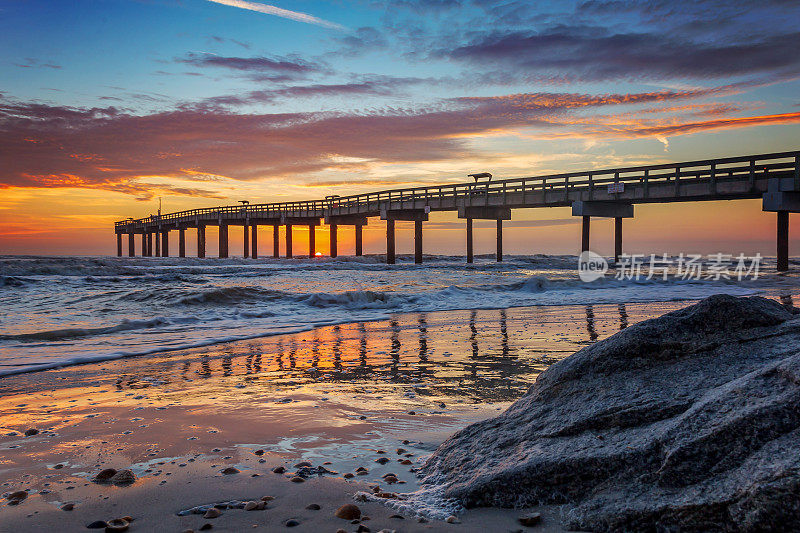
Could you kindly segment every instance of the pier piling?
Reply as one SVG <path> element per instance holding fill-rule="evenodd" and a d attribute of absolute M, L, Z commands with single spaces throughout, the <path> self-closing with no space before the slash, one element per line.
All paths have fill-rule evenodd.
<path fill-rule="evenodd" d="M 117 256 L 120 257 L 122 256 L 122 234 L 118 233 L 116 234 L 117 246 Z"/>
<path fill-rule="evenodd" d="M 386 233 L 387 243 L 386 260 L 387 264 L 396 264 L 395 249 L 395 221 L 392 219 L 388 219 L 386 222 Z"/>
<path fill-rule="evenodd" d="M 466 218 L 466 263 L 474 263 L 473 242 L 473 218 Z"/>
<path fill-rule="evenodd" d="M 251 255 L 252 259 L 258 259 L 257 244 L 257 236 L 258 232 L 257 228 L 258 228 L 257 224 L 251 224 Z"/>
<path fill-rule="evenodd" d="M 129 232 L 128 237 L 128 253 L 129 257 L 134 257 L 135 255 L 135 251 L 134 234 Z"/>
<path fill-rule="evenodd" d="M 338 228 L 337 224 L 329 224 L 330 249 L 330 258 L 336 258 L 338 254 L 338 245 L 337 232 Z"/>
<path fill-rule="evenodd" d="M 496 241 L 497 246 L 496 253 L 496 262 L 503 262 L 503 220 L 498 218 L 496 221 Z"/>
<path fill-rule="evenodd" d="M 363 256 L 363 224 L 355 224 L 355 256 Z"/>
<path fill-rule="evenodd" d="M 162 238 L 161 247 L 162 257 L 169 257 L 169 230 L 162 230 Z"/>
<path fill-rule="evenodd" d="M 789 217 L 789 211 L 777 211 L 777 270 L 780 272 L 788 271 L 788 247 Z"/>
<path fill-rule="evenodd" d="M 197 228 L 197 258 L 206 258 L 206 226 L 200 223 Z"/>
<path fill-rule="evenodd" d="M 250 249 L 249 226 L 247 222 L 243 226 L 243 256 L 246 260 L 250 255 Z"/>
<path fill-rule="evenodd" d="M 276 223 L 273 227 L 273 258 L 279 258 L 280 252 L 279 226 Z"/>
<path fill-rule="evenodd" d="M 186 251 L 185 232 L 185 228 L 179 228 L 178 233 L 179 241 L 179 257 L 183 258 L 186 257 Z"/>
<path fill-rule="evenodd" d="M 622 254 L 622 217 L 615 217 L 615 248 L 614 263 L 617 264 L 619 263 L 619 259 Z"/>
<path fill-rule="evenodd" d="M 218 254 L 220 258 L 228 258 L 229 254 L 228 245 L 229 242 L 228 237 L 228 225 L 225 223 L 220 223 L 219 228 L 219 254 Z"/>
<path fill-rule="evenodd" d="M 423 239 L 422 228 L 422 222 L 423 221 L 419 220 L 414 221 L 415 227 L 415 264 L 421 264 L 423 261 L 423 244 L 422 237 Z"/>
<path fill-rule="evenodd" d="M 292 224 L 286 224 L 286 235 L 285 239 L 286 251 L 286 258 L 290 259 L 293 257 L 292 244 Z"/>
<path fill-rule="evenodd" d="M 314 258 L 316 254 L 315 243 L 315 230 L 316 226 L 312 224 L 309 227 L 309 258 Z"/>

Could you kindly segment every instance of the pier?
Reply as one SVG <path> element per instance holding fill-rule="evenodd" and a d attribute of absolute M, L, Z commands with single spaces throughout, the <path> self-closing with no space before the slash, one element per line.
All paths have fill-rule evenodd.
<path fill-rule="evenodd" d="M 355 256 L 362 256 L 362 231 L 370 218 L 379 218 L 386 223 L 386 263 L 395 264 L 395 221 L 414 221 L 415 263 L 423 261 L 423 225 L 433 211 L 452 211 L 465 221 L 466 262 L 473 262 L 473 220 L 494 220 L 496 224 L 496 260 L 502 261 L 503 220 L 511 220 L 512 209 L 531 208 L 572 207 L 572 216 L 581 217 L 582 228 L 579 252 L 590 249 L 591 217 L 614 218 L 615 262 L 623 251 L 623 219 L 634 219 L 634 204 L 756 199 L 762 199 L 762 210 L 776 213 L 776 250 L 778 271 L 788 271 L 788 249 L 789 213 L 800 213 L 800 151 L 794 151 L 704 160 L 566 173 L 532 177 L 480 181 L 388 190 L 345 196 L 332 196 L 319 200 L 211 207 L 116 222 L 117 256 L 123 256 L 123 241 L 127 239 L 127 255 L 135 256 L 135 236 L 140 235 L 142 256 L 169 256 L 169 232 L 178 231 L 179 257 L 185 257 L 186 229 L 196 229 L 197 257 L 205 257 L 205 227 L 219 226 L 219 257 L 228 257 L 228 226 L 244 227 L 244 257 L 258 258 L 258 233 L 260 225 L 273 228 L 273 257 L 280 257 L 279 227 L 285 227 L 285 258 L 295 257 L 291 239 L 296 225 L 309 231 L 309 257 L 315 257 L 315 228 L 324 222 L 329 227 L 331 257 L 338 256 L 338 229 L 352 227 L 355 232 Z"/>

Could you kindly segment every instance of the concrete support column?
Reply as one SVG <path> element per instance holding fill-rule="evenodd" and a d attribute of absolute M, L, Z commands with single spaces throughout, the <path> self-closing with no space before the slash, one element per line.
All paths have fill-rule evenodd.
<path fill-rule="evenodd" d="M 251 256 L 254 260 L 258 258 L 257 245 L 257 236 L 258 232 L 256 224 L 251 224 Z"/>
<path fill-rule="evenodd" d="M 363 256 L 363 225 L 359 224 L 355 224 L 355 256 Z"/>
<path fill-rule="evenodd" d="M 496 230 L 497 234 L 496 241 L 497 239 L 496 261 L 501 263 L 503 260 L 503 242 L 502 223 L 502 219 L 496 219 Z"/>
<path fill-rule="evenodd" d="M 162 257 L 169 257 L 169 238 L 168 240 L 169 233 L 168 229 L 162 232 L 162 240 L 161 247 Z"/>
<path fill-rule="evenodd" d="M 161 255 L 161 232 L 156 230 L 155 235 L 155 249 L 154 253 L 155 257 L 160 257 Z"/>
<path fill-rule="evenodd" d="M 415 227 L 415 263 L 420 265 L 423 261 L 422 223 L 421 220 L 414 221 Z"/>
<path fill-rule="evenodd" d="M 466 218 L 466 263 L 474 263 L 473 238 L 473 218 Z"/>
<path fill-rule="evenodd" d="M 615 264 L 619 264 L 619 259 L 622 254 L 622 217 L 615 217 L 615 253 L 614 260 Z"/>
<path fill-rule="evenodd" d="M 147 236 L 147 256 L 152 258 L 153 254 L 153 233 L 148 231 Z"/>
<path fill-rule="evenodd" d="M 330 248 L 330 257 L 335 258 L 338 256 L 338 237 L 337 232 L 338 228 L 337 224 L 329 224 Z"/>
<path fill-rule="evenodd" d="M 249 230 L 249 226 L 246 221 L 243 227 L 243 258 L 249 258 L 250 254 L 250 243 Z"/>
<path fill-rule="evenodd" d="M 280 240 L 279 239 L 279 226 L 274 224 L 273 229 L 273 258 L 279 258 L 280 254 L 279 249 Z"/>
<path fill-rule="evenodd" d="M 219 258 L 229 258 L 228 243 L 229 245 L 228 236 L 228 225 L 222 222 L 219 226 Z"/>
<path fill-rule="evenodd" d="M 387 264 L 396 264 L 395 249 L 395 221 L 392 219 L 388 219 L 386 222 L 386 233 L 387 243 L 386 260 Z"/>
<path fill-rule="evenodd" d="M 119 234 L 116 234 L 117 246 L 117 256 L 120 257 L 122 256 L 122 234 L 117 233 Z"/>
<path fill-rule="evenodd" d="M 286 224 L 286 240 L 285 238 L 286 244 L 286 258 L 293 258 L 292 241 L 292 224 Z"/>
<path fill-rule="evenodd" d="M 129 257 L 134 257 L 135 255 L 135 249 L 134 234 L 130 233 L 128 235 L 128 253 Z"/>
<path fill-rule="evenodd" d="M 788 236 L 789 230 L 789 211 L 777 211 L 777 270 L 780 272 L 789 271 L 788 260 L 788 244 L 789 240 Z"/>
<path fill-rule="evenodd" d="M 146 233 L 143 232 L 141 235 L 141 252 L 142 257 L 146 257 L 147 255 L 147 238 Z"/>
<path fill-rule="evenodd" d="M 590 244 L 590 216 L 586 215 L 582 215 L 582 246 L 581 251 L 588 251 Z"/>
<path fill-rule="evenodd" d="M 179 228 L 179 257 L 184 258 L 186 257 L 186 253 L 185 232 L 185 228 Z"/>
<path fill-rule="evenodd" d="M 206 258 L 206 226 L 201 224 L 197 228 L 197 258 Z"/>
<path fill-rule="evenodd" d="M 313 225 L 309 225 L 309 257 L 314 258 L 316 253 L 315 244 L 315 227 L 317 226 Z"/>

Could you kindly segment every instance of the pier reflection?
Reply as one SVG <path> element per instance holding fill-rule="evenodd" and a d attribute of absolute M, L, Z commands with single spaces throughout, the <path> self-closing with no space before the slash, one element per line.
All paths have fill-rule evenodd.
<path fill-rule="evenodd" d="M 342 388 L 369 383 L 381 386 L 401 387 L 412 386 L 417 396 L 458 398 L 467 401 L 501 401 L 516 398 L 527 390 L 541 372 L 556 361 L 581 347 L 627 327 L 631 320 L 624 304 L 612 305 L 575 307 L 570 321 L 545 310 L 528 309 L 525 314 L 512 310 L 477 310 L 439 314 L 420 313 L 396 316 L 386 321 L 346 324 L 320 328 L 302 333 L 233 343 L 218 350 L 208 349 L 173 362 L 166 358 L 158 364 L 121 376 L 117 383 L 118 389 L 133 388 L 142 380 L 157 380 L 166 383 L 216 377 L 229 378 L 240 388 L 259 386 L 268 391 L 302 386 L 314 383 L 341 384 Z M 238 376 L 247 376 L 246 382 L 236 381 Z M 575 328 L 583 320 L 585 328 Z"/>

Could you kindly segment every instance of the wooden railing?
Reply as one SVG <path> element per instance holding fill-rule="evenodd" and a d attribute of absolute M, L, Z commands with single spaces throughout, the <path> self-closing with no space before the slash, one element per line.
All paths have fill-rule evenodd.
<path fill-rule="evenodd" d="M 589 189 L 617 184 L 643 184 L 646 192 L 649 185 L 673 182 L 676 186 L 687 182 L 708 181 L 714 186 L 718 180 L 748 179 L 752 185 L 756 178 L 770 175 L 792 173 L 794 180 L 794 190 L 800 191 L 800 151 L 793 151 L 715 159 L 586 171 L 507 179 L 487 182 L 440 185 L 387 190 L 339 197 L 331 199 L 213 207 L 189 210 L 135 220 L 117 221 L 114 226 L 122 226 L 186 220 L 205 215 L 217 215 L 223 217 L 228 214 L 265 218 L 277 218 L 283 214 L 304 211 L 318 212 L 321 217 L 327 210 L 361 208 L 365 211 L 373 211 L 387 203 L 425 200 L 429 201 L 464 198 L 469 205 L 479 192 L 482 198 L 495 195 L 506 195 L 512 193 L 561 190 L 568 194 L 570 190 Z"/>

